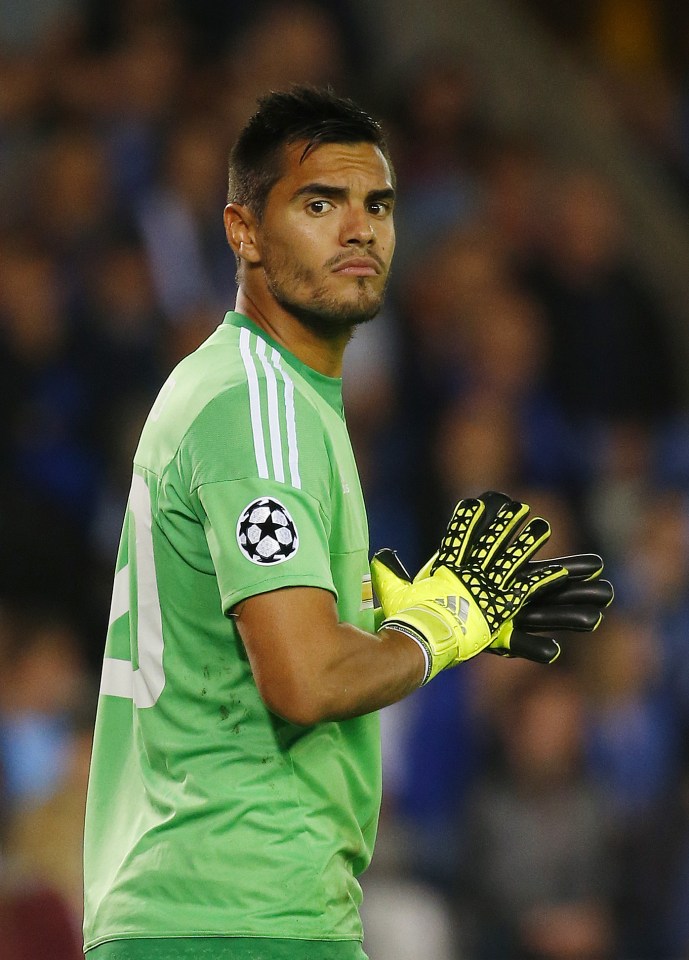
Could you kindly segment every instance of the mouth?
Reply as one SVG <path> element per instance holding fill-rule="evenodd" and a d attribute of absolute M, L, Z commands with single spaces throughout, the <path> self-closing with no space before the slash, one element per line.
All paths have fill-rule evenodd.
<path fill-rule="evenodd" d="M 332 272 L 335 273 L 358 277 L 375 276 L 381 272 L 381 266 L 378 261 L 370 257 L 354 257 L 341 261 L 334 267 Z"/>

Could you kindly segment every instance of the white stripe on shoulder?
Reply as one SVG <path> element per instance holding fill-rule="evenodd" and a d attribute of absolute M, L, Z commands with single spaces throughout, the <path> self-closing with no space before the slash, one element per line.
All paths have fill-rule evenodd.
<path fill-rule="evenodd" d="M 250 347 L 250 332 L 247 328 L 241 327 L 239 336 L 240 352 L 247 376 L 250 405 L 250 413 L 254 447 L 258 474 L 261 479 L 268 479 L 269 475 L 264 440 L 259 386 L 256 369 Z"/>
<path fill-rule="evenodd" d="M 285 388 L 285 408 L 289 458 L 290 476 L 292 485 L 297 488 L 301 488 L 301 480 L 299 470 L 299 463 L 294 396 L 294 384 L 286 370 L 282 367 L 280 353 L 274 348 L 271 354 L 272 365 L 281 373 Z"/>
<path fill-rule="evenodd" d="M 284 483 L 285 477 L 283 464 L 281 435 L 279 413 L 277 381 L 275 371 L 268 361 L 266 354 L 266 342 L 258 336 L 256 350 L 265 372 L 266 378 L 268 401 L 269 430 L 274 476 L 276 481 Z"/>

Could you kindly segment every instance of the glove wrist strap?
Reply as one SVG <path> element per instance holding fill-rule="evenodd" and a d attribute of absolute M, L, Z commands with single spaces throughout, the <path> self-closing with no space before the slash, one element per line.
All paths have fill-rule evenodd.
<path fill-rule="evenodd" d="M 425 665 L 423 677 L 420 685 L 423 686 L 431 679 L 433 666 L 432 653 L 429 644 L 425 638 L 408 624 L 393 619 L 383 621 L 382 628 L 395 630 L 405 635 L 414 641 L 419 647 L 424 655 Z"/>

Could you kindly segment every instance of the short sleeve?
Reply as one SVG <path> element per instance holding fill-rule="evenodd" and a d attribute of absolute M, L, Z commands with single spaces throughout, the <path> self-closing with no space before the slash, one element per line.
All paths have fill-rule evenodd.
<path fill-rule="evenodd" d="M 263 479 L 248 478 L 240 480 L 203 484 L 198 490 L 199 503 L 203 511 L 206 537 L 218 580 L 224 613 L 229 613 L 234 605 L 250 596 L 289 586 L 312 586 L 328 590 L 337 596 L 331 573 L 327 532 L 318 503 L 303 490 Z"/>
<path fill-rule="evenodd" d="M 330 530 L 331 466 L 324 439 L 324 426 L 319 414 L 311 402 L 295 390 L 289 411 L 279 402 L 262 404 L 261 431 L 245 385 L 239 385 L 218 396 L 197 416 L 180 449 L 180 471 L 203 526 L 226 614 L 237 603 L 248 596 L 288 586 L 316 586 L 337 594 L 331 571 Z"/>

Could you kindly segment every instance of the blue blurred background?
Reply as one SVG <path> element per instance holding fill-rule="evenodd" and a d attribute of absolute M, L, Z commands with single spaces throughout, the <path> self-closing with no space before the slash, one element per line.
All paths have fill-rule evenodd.
<path fill-rule="evenodd" d="M 302 0 L 277 2 L 254 0 L 0 0 L 0 569 L 0 957 L 71 960 L 80 953 L 81 830 L 91 731 L 116 547 L 129 485 L 131 456 L 147 409 L 171 366 L 209 334 L 234 302 L 234 265 L 221 228 L 227 152 L 260 93 L 296 82 L 330 83 L 384 120 L 399 179 L 398 253 L 385 310 L 351 344 L 344 369 L 347 410 L 370 513 L 371 547 L 395 546 L 409 568 L 418 567 L 433 549 L 456 499 L 493 488 L 523 499 L 552 521 L 551 555 L 593 549 L 603 553 L 618 599 L 597 634 L 572 640 L 551 669 L 483 655 L 383 713 L 386 792 L 377 855 L 364 881 L 366 944 L 372 960 L 689 960 L 689 189 L 689 8 L 666 0 Z"/>

